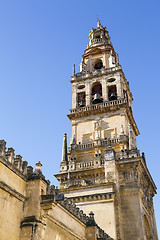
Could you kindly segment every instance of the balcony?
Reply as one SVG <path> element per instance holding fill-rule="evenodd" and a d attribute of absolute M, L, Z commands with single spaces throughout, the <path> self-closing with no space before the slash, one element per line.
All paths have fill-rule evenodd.
<path fill-rule="evenodd" d="M 91 44 L 102 43 L 103 42 L 107 42 L 102 38 L 96 38 L 91 40 Z"/>
<path fill-rule="evenodd" d="M 104 68 L 104 67 L 100 69 L 97 69 L 99 70 L 92 68 L 94 69 L 90 72 L 86 71 L 88 72 L 83 72 L 83 71 L 78 73 L 73 76 L 72 77 L 72 81 L 74 81 L 82 79 L 90 78 L 95 77 L 95 75 L 109 74 L 112 73 L 119 71 L 122 71 L 122 69 L 121 65 L 116 65 L 115 67 L 109 68 Z"/>
<path fill-rule="evenodd" d="M 105 112 L 105 111 L 110 109 L 108 108 L 119 106 L 127 103 L 127 99 L 122 98 L 120 99 L 119 99 L 111 101 L 107 101 L 102 103 L 96 104 L 92 105 L 94 104 L 88 106 L 76 108 L 74 109 L 70 109 L 70 114 L 68 115 L 69 119 L 73 119 L 72 118 L 81 116 L 88 115 L 90 111 L 91 112 L 94 112 L 94 114 L 101 112 Z"/>
<path fill-rule="evenodd" d="M 70 149 L 73 150 L 84 151 L 89 149 L 93 149 L 93 148 L 98 146 L 102 146 L 102 147 L 115 145 L 120 144 L 118 143 L 122 140 L 119 138 L 108 139 L 110 138 L 106 139 L 100 139 L 93 141 L 91 141 L 87 143 L 83 143 L 71 145 Z"/>

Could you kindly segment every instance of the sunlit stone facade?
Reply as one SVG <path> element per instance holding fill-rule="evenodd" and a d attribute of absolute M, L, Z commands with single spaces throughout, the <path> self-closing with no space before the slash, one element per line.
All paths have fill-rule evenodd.
<path fill-rule="evenodd" d="M 60 183 L 60 189 L 55 188 L 44 176 L 41 169 L 42 164 L 38 162 L 34 171 L 20 155 L 15 156 L 13 147 L 7 149 L 5 140 L 0 140 L 0 239 L 5 240 L 125 240 L 158 240 L 153 203 L 153 198 L 156 193 L 156 187 L 146 165 L 144 152 L 142 156 L 137 148 L 136 139 L 139 131 L 133 116 L 132 104 L 133 98 L 127 81 L 118 60 L 118 56 L 113 47 L 107 30 L 98 20 L 96 29 L 91 30 L 89 36 L 89 42 L 83 55 L 79 73 L 75 73 L 75 66 L 73 66 L 73 75 L 71 80 L 72 88 L 72 108 L 68 116 L 72 125 L 72 136 L 69 148 L 67 148 L 67 135 L 64 133 L 62 156 L 60 167 L 60 173 L 55 175 Z"/>

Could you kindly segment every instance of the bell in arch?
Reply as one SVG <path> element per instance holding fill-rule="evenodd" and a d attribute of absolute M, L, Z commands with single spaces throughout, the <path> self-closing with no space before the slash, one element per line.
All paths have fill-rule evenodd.
<path fill-rule="evenodd" d="M 94 104 L 100 103 L 104 101 L 102 100 L 99 93 L 96 93 L 94 96 L 94 98 L 92 102 Z"/>
<path fill-rule="evenodd" d="M 114 92 L 112 93 L 111 94 L 109 98 L 109 100 L 116 100 L 117 98 L 116 94 Z"/>
<path fill-rule="evenodd" d="M 81 99 L 79 107 L 84 107 L 85 105 L 84 106 L 84 101 L 82 100 Z"/>

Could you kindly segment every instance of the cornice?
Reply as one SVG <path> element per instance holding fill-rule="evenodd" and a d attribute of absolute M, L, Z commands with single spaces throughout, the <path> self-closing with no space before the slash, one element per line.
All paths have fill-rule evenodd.
<path fill-rule="evenodd" d="M 103 200 L 103 202 L 107 200 L 108 201 L 114 200 L 115 192 L 109 192 L 105 193 L 93 194 L 80 196 L 72 197 L 68 197 L 68 199 L 71 199 L 74 203 L 85 202 L 90 202 L 96 201 L 100 202 L 98 201 L 102 202 Z"/>
<path fill-rule="evenodd" d="M 70 81 L 71 83 L 78 82 L 84 80 L 92 79 L 97 77 L 106 76 L 114 73 L 119 72 L 123 73 L 121 65 L 118 65 L 118 66 L 106 69 L 104 69 L 102 68 L 99 72 L 98 70 L 96 75 L 96 70 L 94 74 L 92 73 L 86 73 L 83 75 L 82 73 L 78 73 L 74 76 L 72 76 L 72 80 Z"/>
<path fill-rule="evenodd" d="M 127 99 L 116 99 L 118 100 L 103 102 L 103 103 L 87 106 L 81 108 L 71 109 L 70 111 L 71 113 L 67 115 L 70 120 L 85 116 L 92 115 L 96 115 L 102 113 L 107 113 L 107 112 L 119 110 L 121 108 L 126 108 L 127 103 Z"/>
<path fill-rule="evenodd" d="M 23 202 L 25 202 L 26 198 L 26 197 L 18 192 L 14 189 L 12 188 L 8 185 L 2 181 L 0 179 L 0 188 L 9 193 L 9 194 L 13 196 L 19 200 Z"/>

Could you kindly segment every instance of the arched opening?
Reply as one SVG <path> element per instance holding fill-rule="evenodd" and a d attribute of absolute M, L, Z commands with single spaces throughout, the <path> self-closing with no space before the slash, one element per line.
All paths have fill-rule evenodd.
<path fill-rule="evenodd" d="M 97 69 L 101 69 L 103 67 L 103 63 L 101 59 L 97 59 L 94 63 L 94 68 Z"/>
<path fill-rule="evenodd" d="M 100 38 L 100 33 L 96 33 L 98 34 L 95 34 L 95 38 Z"/>
<path fill-rule="evenodd" d="M 92 102 L 94 104 L 99 103 L 103 101 L 102 96 L 102 87 L 101 83 L 96 83 L 92 88 L 92 94 L 91 92 Z"/>
<path fill-rule="evenodd" d="M 109 101 L 116 100 L 117 98 L 117 90 L 115 84 L 114 86 L 110 86 L 108 89 L 108 97 Z"/>
<path fill-rule="evenodd" d="M 77 101 L 78 107 L 84 107 L 86 105 L 85 92 L 81 92 L 77 94 Z"/>

